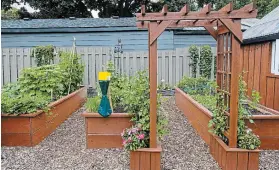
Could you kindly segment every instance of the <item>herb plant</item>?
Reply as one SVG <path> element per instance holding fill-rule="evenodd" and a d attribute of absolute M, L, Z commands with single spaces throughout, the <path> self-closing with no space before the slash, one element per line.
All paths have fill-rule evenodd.
<path fill-rule="evenodd" d="M 85 104 L 85 106 L 89 112 L 95 112 L 95 114 L 98 110 L 98 108 L 100 104 L 101 99 L 100 96 L 94 96 L 96 97 L 88 98 L 87 99 L 87 100 Z"/>

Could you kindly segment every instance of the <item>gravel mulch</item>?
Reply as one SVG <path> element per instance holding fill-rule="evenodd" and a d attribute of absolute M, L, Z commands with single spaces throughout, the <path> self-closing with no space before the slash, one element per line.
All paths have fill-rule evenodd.
<path fill-rule="evenodd" d="M 84 119 L 79 115 L 85 110 L 82 108 L 76 112 L 69 118 L 41 143 L 34 147 L 2 147 L 2 169 L 26 169 L 30 170 L 53 169 L 57 170 L 62 169 L 80 169 L 85 170 L 89 169 L 104 170 L 129 170 L 129 154 L 121 149 L 85 149 Z M 162 170 L 215 170 L 219 168 L 216 162 L 209 153 L 209 148 L 190 125 L 185 117 L 175 106 L 174 97 L 167 97 L 163 105 L 163 112 L 167 113 L 169 121 L 169 133 L 162 142 L 163 151 L 162 160 Z M 263 151 L 260 156 L 260 168 L 270 170 L 275 169 L 279 169 L 279 151 Z"/>
<path fill-rule="evenodd" d="M 174 97 L 169 97 L 165 104 L 163 108 L 166 113 L 168 113 L 169 125 L 170 132 L 162 142 L 163 151 L 163 158 L 162 160 L 164 169 L 167 170 L 215 170 L 219 169 L 217 163 L 214 159 L 209 152 L 209 148 L 207 145 L 195 131 L 189 123 L 181 111 L 176 107 Z"/>
<path fill-rule="evenodd" d="M 2 147 L 2 169 L 43 170 L 55 170 L 69 169 L 84 170 L 90 169 L 95 170 L 124 170 L 129 169 L 129 154 L 121 149 L 86 149 L 86 142 L 84 130 L 84 119 L 79 115 L 85 110 L 82 108 L 70 117 L 49 136 L 37 146 L 31 148 L 27 147 Z"/>

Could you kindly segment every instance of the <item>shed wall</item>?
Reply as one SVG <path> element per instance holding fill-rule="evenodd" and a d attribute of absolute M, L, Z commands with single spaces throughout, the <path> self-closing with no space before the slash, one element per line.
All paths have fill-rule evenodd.
<path fill-rule="evenodd" d="M 241 67 L 244 72 L 244 79 L 247 84 L 247 92 L 250 97 L 253 90 L 260 92 L 261 100 L 260 98 L 260 103 L 268 107 L 279 111 L 279 76 L 271 73 L 271 51 L 272 49 L 271 42 L 267 42 L 263 43 L 247 45 L 242 46 L 241 58 Z"/>

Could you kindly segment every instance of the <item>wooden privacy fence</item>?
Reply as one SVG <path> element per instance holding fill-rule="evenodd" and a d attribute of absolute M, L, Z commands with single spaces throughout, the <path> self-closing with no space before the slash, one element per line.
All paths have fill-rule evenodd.
<path fill-rule="evenodd" d="M 77 47 L 77 53 L 81 55 L 82 61 L 85 65 L 83 84 L 92 86 L 94 89 L 96 86 L 98 72 L 104 70 L 107 63 L 110 60 L 114 61 L 116 70 L 119 72 L 130 76 L 135 74 L 139 70 L 148 70 L 148 52 L 146 51 L 125 52 L 121 53 L 113 53 L 113 48 L 105 47 Z M 191 76 L 191 70 L 189 65 L 191 61 L 189 55 L 189 48 L 177 48 L 179 49 L 164 51 L 158 51 L 158 83 L 163 82 L 170 85 L 175 85 L 184 76 Z M 16 81 L 19 76 L 22 69 L 30 67 L 36 67 L 36 63 L 33 57 L 31 57 L 32 48 L 2 48 L 2 52 L 1 81 L 1 85 Z M 56 47 L 56 51 L 71 51 L 73 47 Z M 216 54 L 216 48 L 212 47 L 213 56 L 217 55 Z M 55 56 L 54 62 L 55 64 L 59 62 L 59 58 Z"/>

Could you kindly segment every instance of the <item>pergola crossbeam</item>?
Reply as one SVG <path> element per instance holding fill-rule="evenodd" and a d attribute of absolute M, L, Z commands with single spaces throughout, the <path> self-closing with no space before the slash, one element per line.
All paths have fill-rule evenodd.
<path fill-rule="evenodd" d="M 228 57 L 231 56 L 231 69 L 230 73 L 231 76 L 229 96 L 231 96 L 229 106 L 230 104 L 230 109 L 229 113 L 230 119 L 229 129 L 230 133 L 226 135 L 229 139 L 229 147 L 237 147 L 237 138 L 238 98 L 238 92 L 239 58 L 240 44 L 242 41 L 242 35 L 240 19 L 247 18 L 255 18 L 257 15 L 257 11 L 253 3 L 249 4 L 238 10 L 233 10 L 233 4 L 229 3 L 218 11 L 211 11 L 211 4 L 205 6 L 199 11 L 190 11 L 189 5 L 185 5 L 179 12 L 169 12 L 165 4 L 160 12 L 156 13 L 146 13 L 144 4 L 141 8 L 142 12 L 136 14 L 137 22 L 137 27 L 148 29 L 149 63 L 150 96 L 150 148 L 157 148 L 156 124 L 157 122 L 157 66 L 158 62 L 157 53 L 157 38 L 163 33 L 165 29 L 170 28 L 197 27 L 204 27 L 217 41 L 217 49 L 219 49 L 217 57 L 217 63 L 224 63 L 224 56 L 228 60 L 226 64 L 228 69 L 229 62 Z M 220 72 L 217 72 L 217 84 L 220 85 Z M 224 48 L 226 48 L 226 53 L 224 52 Z M 232 46 L 229 48 L 229 43 Z M 228 76 L 228 71 L 226 73 Z"/>
<path fill-rule="evenodd" d="M 187 11 L 189 10 L 187 6 L 182 8 L 180 12 L 167 12 L 167 15 L 162 14 L 161 12 L 159 13 L 145 13 L 145 8 L 142 7 L 143 10 L 144 8 L 144 12 L 138 13 L 136 14 L 137 20 L 138 21 L 147 21 L 168 20 L 172 20 L 176 21 L 181 20 L 202 20 L 223 19 L 230 19 L 251 18 L 255 18 L 257 15 L 257 11 L 254 6 L 253 3 L 251 3 L 238 10 L 232 10 L 232 8 L 230 4 L 225 8 L 227 10 L 221 11 L 223 10 L 215 11 L 211 11 L 211 9 L 210 5 L 205 6 L 201 11 Z"/>
<path fill-rule="evenodd" d="M 175 28 L 192 27 L 202 27 L 206 26 L 215 27 L 217 26 L 217 22 L 216 20 L 211 23 L 209 22 L 211 21 L 203 20 L 198 20 L 197 22 L 193 23 L 193 21 L 189 20 L 191 21 L 185 21 L 183 20 L 179 22 L 173 22 L 169 24 L 168 28 Z M 137 22 L 137 27 L 141 29 L 148 29 L 148 23 L 150 22 L 146 21 L 142 22 L 144 23 L 141 22 Z"/>

